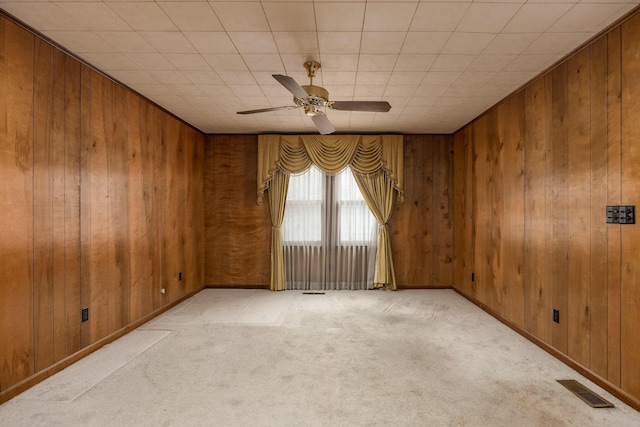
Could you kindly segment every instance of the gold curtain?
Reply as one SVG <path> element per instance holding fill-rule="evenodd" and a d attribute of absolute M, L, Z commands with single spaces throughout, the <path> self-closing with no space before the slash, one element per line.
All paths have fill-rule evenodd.
<path fill-rule="evenodd" d="M 276 291 L 285 290 L 284 261 L 284 256 L 281 226 L 283 221 L 284 216 L 286 196 L 289 182 L 289 176 L 281 171 L 275 171 L 270 187 L 269 196 L 269 202 L 272 226 L 271 265 L 271 280 L 270 289 Z"/>
<path fill-rule="evenodd" d="M 364 198 L 380 224 L 378 255 L 376 259 L 376 275 L 374 280 L 377 287 L 388 289 L 396 288 L 387 222 L 393 212 L 394 194 L 400 204 L 404 201 L 403 180 L 403 138 L 399 135 L 260 135 L 258 141 L 258 178 L 257 189 L 258 203 L 262 203 L 265 190 L 270 189 L 270 203 L 273 229 L 271 267 L 271 290 L 284 290 L 284 275 L 282 238 L 280 227 L 284 214 L 284 206 L 289 175 L 303 172 L 314 164 L 326 174 L 333 175 L 350 166 L 363 193 L 370 192 Z"/>
<path fill-rule="evenodd" d="M 396 290 L 395 277 L 388 226 L 388 222 L 393 212 L 394 204 L 393 186 L 391 181 L 382 170 L 374 175 L 366 175 L 354 172 L 354 177 L 366 202 L 373 214 L 379 224 L 378 249 L 376 256 L 374 280 L 374 287 L 389 290 Z"/>

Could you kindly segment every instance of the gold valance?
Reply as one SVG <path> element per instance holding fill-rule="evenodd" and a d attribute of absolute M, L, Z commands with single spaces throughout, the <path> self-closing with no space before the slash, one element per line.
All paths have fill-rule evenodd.
<path fill-rule="evenodd" d="M 373 175 L 382 169 L 397 193 L 397 200 L 400 204 L 404 201 L 403 178 L 403 137 L 399 135 L 258 135 L 258 186 L 257 191 L 258 203 L 262 202 L 263 196 L 277 169 L 287 174 L 297 174 L 303 172 L 313 164 L 326 174 L 335 175 L 348 166 L 354 171 L 366 175 Z"/>

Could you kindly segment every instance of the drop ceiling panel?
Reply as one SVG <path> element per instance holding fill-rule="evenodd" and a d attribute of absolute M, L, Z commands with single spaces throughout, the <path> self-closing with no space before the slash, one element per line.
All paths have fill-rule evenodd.
<path fill-rule="evenodd" d="M 158 4 L 177 27 L 183 32 L 190 31 L 223 31 L 224 29 L 219 21 L 210 4 L 206 2 L 159 2 Z"/>
<path fill-rule="evenodd" d="M 0 0 L 0 9 L 26 23 L 83 60 L 125 84 L 207 133 L 281 132 L 316 132 L 311 120 L 299 109 L 252 115 L 236 115 L 237 110 L 293 105 L 292 94 L 275 80 L 272 74 L 286 74 L 302 85 L 310 83 L 302 63 L 312 60 L 322 64 L 314 83 L 330 91 L 330 100 L 387 100 L 393 108 L 387 113 L 328 111 L 328 115 L 338 132 L 391 132 L 426 133 L 455 131 L 633 8 L 640 0 L 479 0 L 365 0 L 338 1 L 332 0 L 152 1 L 108 0 L 72 1 L 68 0 L 34 1 Z"/>

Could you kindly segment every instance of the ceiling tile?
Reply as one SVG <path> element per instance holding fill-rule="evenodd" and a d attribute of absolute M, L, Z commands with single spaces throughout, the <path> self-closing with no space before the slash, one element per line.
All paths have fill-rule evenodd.
<path fill-rule="evenodd" d="M 393 71 L 388 84 L 391 85 L 409 85 L 418 86 L 422 81 L 426 75 L 426 71 Z"/>
<path fill-rule="evenodd" d="M 222 25 L 226 31 L 270 31 L 269 25 L 263 10 L 262 5 L 258 2 L 213 2 L 210 3 L 214 10 Z"/>
<path fill-rule="evenodd" d="M 176 2 L 158 2 L 159 5 L 181 31 L 222 31 L 224 30 L 216 15 L 208 2 L 186 2 L 178 1 Z"/>
<path fill-rule="evenodd" d="M 316 31 L 314 10 L 312 3 L 271 2 L 264 2 L 262 5 L 266 14 L 270 28 L 273 32 L 288 31 L 312 32 Z"/>
<path fill-rule="evenodd" d="M 324 85 L 325 89 L 330 93 L 331 99 L 336 100 L 340 97 L 343 97 L 351 99 L 354 93 L 354 86 L 350 85 Z"/>
<path fill-rule="evenodd" d="M 461 73 L 459 72 L 451 72 L 433 71 L 429 71 L 423 80 L 422 85 L 430 86 L 431 85 L 444 85 L 448 86 L 454 83 Z"/>
<path fill-rule="evenodd" d="M 276 32 L 273 34 L 279 53 L 318 53 L 319 51 L 317 33 L 315 32 Z"/>
<path fill-rule="evenodd" d="M 462 71 L 466 70 L 469 65 L 477 58 L 473 55 L 456 55 L 442 54 L 438 55 L 431 68 L 432 71 Z"/>
<path fill-rule="evenodd" d="M 181 32 L 139 32 L 140 35 L 152 46 L 159 52 L 164 53 L 195 53 L 196 51 L 192 44 L 189 41 Z"/>
<path fill-rule="evenodd" d="M 148 73 L 153 77 L 160 83 L 165 85 L 180 84 L 190 84 L 191 82 L 183 73 L 179 71 L 161 70 L 153 70 Z"/>
<path fill-rule="evenodd" d="M 278 49 L 271 33 L 269 32 L 262 32 L 258 33 L 254 32 L 229 32 L 228 34 L 239 53 L 277 53 Z"/>
<path fill-rule="evenodd" d="M 107 72 L 140 70 L 140 67 L 127 58 L 125 54 L 117 53 L 85 53 L 80 56 L 89 64 L 100 70 Z"/>
<path fill-rule="evenodd" d="M 504 71 L 499 71 L 489 82 L 496 84 L 503 84 L 520 85 L 524 83 L 530 79 L 534 74 L 530 72 Z"/>
<path fill-rule="evenodd" d="M 569 51 L 578 46 L 582 41 L 587 39 L 591 35 L 588 33 L 545 33 L 527 47 L 522 53 L 527 54 L 561 54 Z"/>
<path fill-rule="evenodd" d="M 398 57 L 398 55 L 392 54 L 383 54 L 375 55 L 361 54 L 358 65 L 358 71 L 391 71 L 393 70 Z"/>
<path fill-rule="evenodd" d="M 132 31 L 98 31 L 94 33 L 97 35 L 119 52 L 126 53 L 153 53 L 157 51 L 145 40 L 137 33 Z"/>
<path fill-rule="evenodd" d="M 323 84 L 328 85 L 354 85 L 356 80 L 356 72 L 352 71 L 335 71 L 330 73 L 325 73 L 323 76 Z"/>
<path fill-rule="evenodd" d="M 520 55 L 504 67 L 503 71 L 518 71 L 539 72 L 546 68 L 549 64 L 553 64 L 559 57 L 559 55 Z"/>
<path fill-rule="evenodd" d="M 384 93 L 386 86 L 375 86 L 359 85 L 355 87 L 354 93 L 354 97 L 361 99 L 364 97 L 382 97 Z"/>
<path fill-rule="evenodd" d="M 477 33 L 472 33 L 454 32 L 451 36 L 442 50 L 442 53 L 453 54 L 480 54 L 491 42 L 495 38 L 495 34 Z"/>
<path fill-rule="evenodd" d="M 364 19 L 365 3 L 363 2 L 357 3 L 314 3 L 317 30 L 321 32 L 330 31 L 361 31 L 363 26 Z"/>
<path fill-rule="evenodd" d="M 367 86 L 382 85 L 386 86 L 391 76 L 391 72 L 365 71 L 358 71 L 356 78 L 356 83 L 359 87 L 360 85 Z"/>
<path fill-rule="evenodd" d="M 487 71 L 500 71 L 518 55 L 496 55 L 484 54 L 477 57 L 474 61 L 468 68 L 469 71 L 476 71 L 480 72 Z"/>
<path fill-rule="evenodd" d="M 612 5 L 605 3 L 581 3 L 575 5 L 548 29 L 552 32 L 595 32 L 594 30 L 598 28 L 600 24 L 612 15 L 619 9 L 623 7 L 623 4 L 618 4 L 612 11 Z"/>
<path fill-rule="evenodd" d="M 357 32 L 319 32 L 318 37 L 319 47 L 321 54 L 328 53 L 339 54 L 360 53 L 361 33 Z"/>
<path fill-rule="evenodd" d="M 487 47 L 483 53 L 488 54 L 519 54 L 531 44 L 535 40 L 541 35 L 538 33 L 528 33 L 524 34 L 498 34 Z"/>
<path fill-rule="evenodd" d="M 449 97 L 455 97 L 464 96 L 468 99 L 474 95 L 474 93 L 483 85 L 480 83 L 468 84 L 464 84 L 460 83 L 460 77 L 456 82 L 447 89 L 445 95 Z"/>
<path fill-rule="evenodd" d="M 89 29 L 97 31 L 103 30 L 108 31 L 124 31 L 132 29 L 126 22 L 104 3 L 91 2 L 89 3 L 74 3 L 58 2 L 57 5 L 82 25 L 83 29 Z"/>
<path fill-rule="evenodd" d="M 215 71 L 246 71 L 247 68 L 241 55 L 237 54 L 203 54 L 204 59 L 208 62 Z"/>
<path fill-rule="evenodd" d="M 364 31 L 406 31 L 408 30 L 417 7 L 417 3 L 368 3 L 366 7 L 364 26 Z"/>
<path fill-rule="evenodd" d="M 399 53 L 402 47 L 402 45 L 406 33 L 402 32 L 366 32 L 362 34 L 361 53 L 370 54 L 382 54 Z"/>
<path fill-rule="evenodd" d="M 101 53 L 117 52 L 117 49 L 107 43 L 97 35 L 89 31 L 65 31 L 55 30 L 53 31 L 44 31 L 45 35 L 70 51 L 77 54 L 90 52 Z"/>
<path fill-rule="evenodd" d="M 394 71 L 425 71 L 429 70 L 438 55 L 432 54 L 399 54 L 396 65 Z"/>
<path fill-rule="evenodd" d="M 247 97 L 264 97 L 262 92 L 260 88 L 257 84 L 249 84 L 245 85 L 229 85 L 229 87 L 234 94 L 240 98 Z"/>
<path fill-rule="evenodd" d="M 173 54 L 167 54 L 163 55 L 179 70 L 186 71 L 206 71 L 211 69 L 210 65 L 207 62 L 200 54 Z"/>
<path fill-rule="evenodd" d="M 422 83 L 419 87 L 413 97 L 422 97 L 437 98 L 441 96 L 448 90 L 448 86 L 440 84 L 436 85 L 431 85 Z"/>
<path fill-rule="evenodd" d="M 201 89 L 203 93 L 210 97 L 214 99 L 218 97 L 222 97 L 233 96 L 233 93 L 230 88 L 226 85 L 222 84 L 218 85 L 219 84 L 210 84 L 208 85 L 201 85 Z"/>
<path fill-rule="evenodd" d="M 440 97 L 438 96 L 413 96 L 406 106 L 411 107 L 429 107 L 437 104 L 437 102 Z"/>
<path fill-rule="evenodd" d="M 397 86 L 388 85 L 385 90 L 384 97 L 391 96 L 397 96 L 410 98 L 416 92 L 417 85 L 395 85 Z"/>
<path fill-rule="evenodd" d="M 183 71 L 183 73 L 193 84 L 200 85 L 212 85 L 223 84 L 222 80 L 215 72 L 211 70 L 206 71 L 200 71 L 197 70 L 193 71 Z"/>
<path fill-rule="evenodd" d="M 254 84 L 256 83 L 251 72 L 247 71 L 219 71 L 218 74 L 227 85 L 242 84 Z"/>
<path fill-rule="evenodd" d="M 54 30 L 92 30 L 93 28 L 88 24 L 69 15 L 65 10 L 50 2 L 33 2 L 16 1 L 12 2 L 1 2 L 2 8 L 17 18 L 37 29 L 41 31 Z M 112 16 L 117 22 L 113 25 L 120 25 L 118 29 L 129 29 L 128 25 L 110 10 L 104 7 Z"/>
<path fill-rule="evenodd" d="M 142 31 L 176 31 L 177 29 L 175 25 L 163 10 L 154 2 L 108 2 L 107 5 L 114 11 L 135 30 Z"/>
<path fill-rule="evenodd" d="M 411 31 L 451 31 L 455 30 L 466 11 L 470 5 L 470 2 L 458 3 L 440 3 L 421 2 L 417 9 L 412 23 L 410 27 Z"/>
<path fill-rule="evenodd" d="M 284 66 L 280 57 L 278 54 L 270 54 L 266 53 L 262 54 L 243 54 L 242 56 L 244 60 L 250 71 L 260 71 L 267 70 L 271 71 L 284 70 Z"/>
<path fill-rule="evenodd" d="M 452 34 L 451 32 L 409 32 L 406 36 L 401 52 L 404 53 L 439 53 L 448 41 Z"/>
<path fill-rule="evenodd" d="M 237 53 L 236 49 L 228 35 L 224 32 L 184 32 L 185 36 L 199 53 Z"/>
<path fill-rule="evenodd" d="M 127 54 L 126 57 L 134 63 L 138 65 L 141 69 L 156 70 L 175 70 L 176 68 L 171 62 L 162 55 L 158 53 L 144 53 L 140 54 Z"/>
<path fill-rule="evenodd" d="M 473 2 L 467 9 L 456 30 L 463 32 L 474 32 L 499 33 L 520 8 L 522 4 L 504 3 L 477 3 Z"/>
<path fill-rule="evenodd" d="M 542 32 L 546 30 L 558 20 L 572 5 L 567 3 L 547 3 L 543 4 L 525 4 L 504 28 L 502 33 L 533 33 Z"/>
<path fill-rule="evenodd" d="M 471 71 L 468 69 L 460 75 L 455 81 L 455 85 L 472 85 L 483 84 L 493 79 L 497 73 L 497 71 Z"/>
<path fill-rule="evenodd" d="M 328 72 L 331 71 L 356 71 L 358 67 L 358 60 L 359 58 L 357 54 L 324 54 L 324 53 L 320 55 L 322 69 Z"/>

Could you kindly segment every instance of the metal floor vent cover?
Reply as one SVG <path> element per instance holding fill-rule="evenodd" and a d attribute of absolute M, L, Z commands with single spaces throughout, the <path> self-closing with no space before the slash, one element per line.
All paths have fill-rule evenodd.
<path fill-rule="evenodd" d="M 303 295 L 325 295 L 325 292 L 302 292 Z"/>
<path fill-rule="evenodd" d="M 572 392 L 578 397 L 593 408 L 610 408 L 614 407 L 614 405 L 586 387 L 577 381 L 575 380 L 556 380 L 558 382 Z"/>

